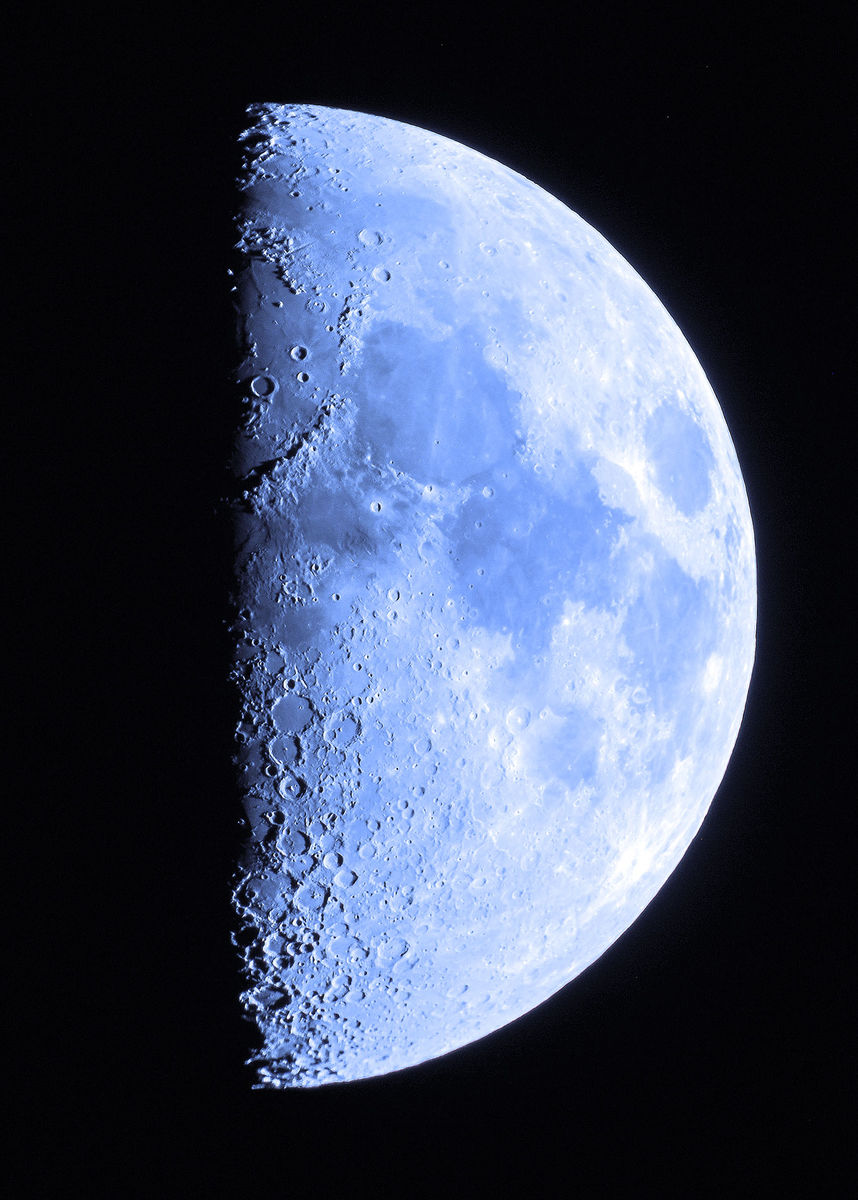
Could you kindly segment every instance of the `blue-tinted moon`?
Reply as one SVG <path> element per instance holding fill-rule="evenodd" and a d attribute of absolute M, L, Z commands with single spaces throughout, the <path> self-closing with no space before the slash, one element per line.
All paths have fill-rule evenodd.
<path fill-rule="evenodd" d="M 247 843 L 234 890 L 247 976 L 243 1002 L 259 1028 L 258 1087 L 306 1086 L 375 1075 L 418 1063 L 483 1036 L 532 1008 L 591 964 L 634 921 L 677 865 L 705 816 L 737 738 L 754 658 L 756 589 L 752 525 L 743 481 L 721 411 L 696 357 L 658 299 L 606 240 L 557 200 L 512 170 L 450 140 L 395 121 L 330 108 L 270 105 L 250 109 L 234 283 L 243 357 L 239 376 L 247 406 L 234 457 L 243 490 L 236 512 L 236 676 L 242 699 L 238 762 L 247 816 Z"/>

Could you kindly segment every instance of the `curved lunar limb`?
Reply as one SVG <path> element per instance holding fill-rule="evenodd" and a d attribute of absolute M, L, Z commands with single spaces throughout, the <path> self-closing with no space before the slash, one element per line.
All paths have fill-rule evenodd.
<path fill-rule="evenodd" d="M 243 1003 L 259 1029 L 258 1087 L 307 1086 L 377 1075 L 424 1061 L 474 1040 L 530 1010 L 592 963 L 634 921 L 677 865 L 698 829 L 726 768 L 742 718 L 754 655 L 756 587 L 752 524 L 739 467 L 719 406 L 695 356 L 661 303 L 615 250 L 577 215 L 521 175 L 451 140 L 391 120 L 335 109 L 268 104 L 251 107 L 244 152 L 235 279 L 245 416 L 236 438 L 236 677 L 242 702 L 237 758 L 248 832 L 234 892 L 246 981 Z"/>

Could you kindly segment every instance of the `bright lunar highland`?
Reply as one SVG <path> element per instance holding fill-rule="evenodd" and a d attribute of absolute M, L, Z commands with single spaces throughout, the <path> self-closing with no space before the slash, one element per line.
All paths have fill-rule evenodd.
<path fill-rule="evenodd" d="M 242 703 L 236 754 L 248 828 L 233 892 L 246 981 L 242 1004 L 258 1029 L 257 1086 L 279 1088 L 352 1080 L 408 1067 L 477 1039 L 528 1011 L 586 968 L 635 920 L 675 868 L 692 840 L 722 779 L 742 718 L 754 656 L 756 591 L 753 533 L 745 489 L 725 421 L 697 358 L 658 299 L 607 241 L 554 197 L 510 169 L 446 138 L 388 119 L 322 107 L 264 104 L 248 110 L 233 278 L 245 414 L 236 438 L 236 678 Z"/>

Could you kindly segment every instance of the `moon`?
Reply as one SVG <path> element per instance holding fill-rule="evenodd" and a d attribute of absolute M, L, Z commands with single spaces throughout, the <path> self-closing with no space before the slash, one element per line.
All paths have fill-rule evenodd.
<path fill-rule="evenodd" d="M 417 1064 L 473 1041 L 529 1011 L 596 960 L 645 908 L 683 857 L 720 784 L 740 727 L 755 653 L 756 584 L 753 528 L 741 472 L 719 404 L 690 346 L 655 295 L 605 239 L 559 201 L 509 168 L 449 139 L 390 119 L 319 106 L 262 104 L 247 110 L 233 281 L 244 414 L 235 440 L 235 679 L 241 706 L 235 757 L 247 821 L 233 895 L 245 983 L 241 1001 L 259 1036 L 253 1062 L 258 1088 L 313 1086 L 374 1076 Z"/>

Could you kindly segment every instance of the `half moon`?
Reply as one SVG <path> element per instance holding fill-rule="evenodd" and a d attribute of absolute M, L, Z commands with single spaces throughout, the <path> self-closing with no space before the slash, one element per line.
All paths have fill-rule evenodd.
<path fill-rule="evenodd" d="M 756 582 L 752 525 L 741 474 L 721 411 L 695 355 L 658 299 L 605 239 L 534 182 L 460 144 L 399 122 L 333 108 L 254 105 L 246 133 L 235 281 L 246 414 L 236 440 L 236 677 L 242 700 L 237 759 L 247 818 L 247 841 L 234 892 L 247 985 L 242 1000 L 259 1030 L 259 1087 L 304 1086 L 365 1077 L 413 1065 L 474 1040 L 523 1014 L 584 970 L 635 920 L 677 865 L 705 817 L 738 735 L 754 657 Z"/>

